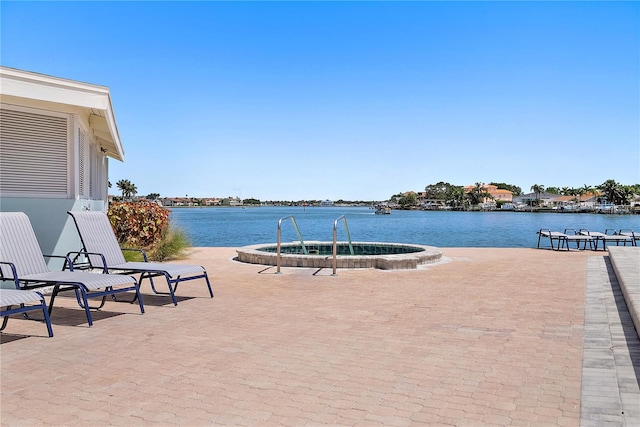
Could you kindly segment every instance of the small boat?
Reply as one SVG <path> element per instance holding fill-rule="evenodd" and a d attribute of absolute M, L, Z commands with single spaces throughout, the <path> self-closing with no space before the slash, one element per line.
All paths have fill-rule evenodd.
<path fill-rule="evenodd" d="M 385 203 L 380 203 L 375 205 L 375 213 L 376 215 L 380 215 L 391 214 L 391 208 Z"/>

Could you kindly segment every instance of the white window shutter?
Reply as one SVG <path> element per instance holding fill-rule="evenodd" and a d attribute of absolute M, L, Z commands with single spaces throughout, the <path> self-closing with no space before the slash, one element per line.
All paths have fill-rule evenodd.
<path fill-rule="evenodd" d="M 85 133 L 82 129 L 78 128 L 78 194 L 82 197 L 87 195 L 87 182 L 89 173 L 88 152 L 88 142 Z"/>
<path fill-rule="evenodd" d="M 0 192 L 20 196 L 40 195 L 67 196 L 68 192 L 68 117 L 60 115 L 51 115 L 0 108 Z"/>

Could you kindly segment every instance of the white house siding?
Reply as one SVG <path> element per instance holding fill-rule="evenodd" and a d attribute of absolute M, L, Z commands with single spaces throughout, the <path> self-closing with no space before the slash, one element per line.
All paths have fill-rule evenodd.
<path fill-rule="evenodd" d="M 44 254 L 64 255 L 68 252 L 79 250 L 81 245 L 76 229 L 67 211 L 88 209 L 106 211 L 108 186 L 108 156 L 122 161 L 124 155 L 118 134 L 107 88 L 8 68 L 0 66 L 0 210 L 25 212 L 30 219 Z M 61 266 L 60 261 L 51 259 L 49 266 L 56 269 Z"/>
<path fill-rule="evenodd" d="M 88 209 L 105 211 L 107 207 L 105 199 L 107 188 L 107 159 L 92 140 L 86 126 L 77 114 L 54 112 L 3 104 L 0 107 L 0 210 L 24 212 L 29 216 L 44 254 L 63 255 L 72 250 L 78 250 L 82 247 L 74 225 L 66 211 Z M 50 259 L 49 268 L 59 268 L 60 260 Z"/>

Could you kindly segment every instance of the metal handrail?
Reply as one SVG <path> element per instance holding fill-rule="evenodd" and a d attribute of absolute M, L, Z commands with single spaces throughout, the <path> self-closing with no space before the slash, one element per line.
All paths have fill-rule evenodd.
<path fill-rule="evenodd" d="M 343 221 L 347 237 L 350 251 L 351 255 L 354 255 L 354 251 L 348 227 L 347 220 L 345 215 L 342 215 L 334 221 L 333 230 L 333 271 L 332 275 L 337 275 L 336 270 L 337 272 L 337 226 L 338 222 L 342 219 Z"/>
<path fill-rule="evenodd" d="M 303 239 L 295 219 L 293 215 L 290 215 L 279 219 L 277 229 L 277 269 L 276 274 L 280 274 L 281 264 L 281 227 L 282 221 L 290 218 L 296 231 L 304 254 L 308 256 L 308 251 L 303 241 Z"/>

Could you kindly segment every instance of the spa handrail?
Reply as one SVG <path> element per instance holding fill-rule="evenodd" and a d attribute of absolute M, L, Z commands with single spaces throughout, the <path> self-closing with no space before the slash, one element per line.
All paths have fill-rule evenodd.
<path fill-rule="evenodd" d="M 333 230 L 333 271 L 332 275 L 336 276 L 337 266 L 337 225 L 340 220 L 343 220 L 344 225 L 348 241 L 348 243 L 351 255 L 354 255 L 354 251 L 347 223 L 346 215 L 342 215 L 334 221 Z"/>
<path fill-rule="evenodd" d="M 308 256 L 308 251 L 303 241 L 302 236 L 298 227 L 294 215 L 290 215 L 279 219 L 277 229 L 277 269 L 276 273 L 279 274 L 281 266 L 281 227 L 282 221 L 290 218 L 296 231 L 304 254 Z"/>

